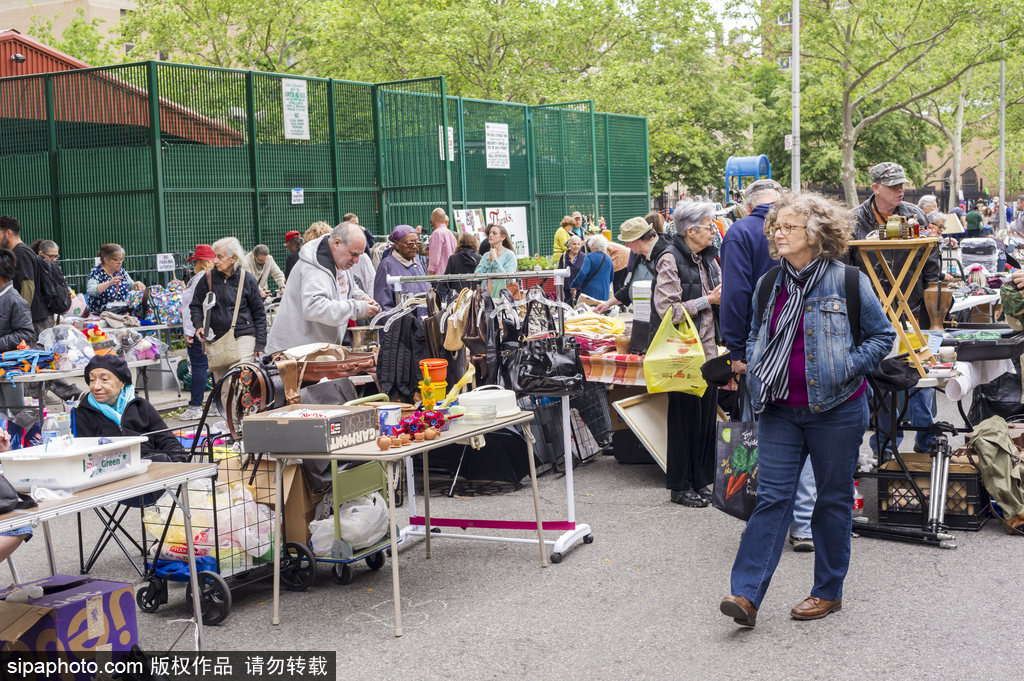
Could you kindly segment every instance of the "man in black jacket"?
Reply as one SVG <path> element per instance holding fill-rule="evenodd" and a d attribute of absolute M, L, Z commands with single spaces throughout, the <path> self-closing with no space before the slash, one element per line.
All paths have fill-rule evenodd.
<path fill-rule="evenodd" d="M 853 239 L 864 239 L 873 230 L 884 229 L 888 217 L 895 214 L 908 218 L 916 218 L 920 225 L 927 226 L 928 221 L 922 210 L 912 203 L 904 202 L 904 186 L 908 183 L 903 167 L 894 162 L 883 162 L 869 169 L 873 195 L 854 210 L 855 227 Z M 927 285 L 943 278 L 938 248 L 933 248 L 924 264 L 921 276 L 911 289 L 906 279 L 901 289 L 911 310 L 923 326 L 930 323 L 923 302 L 923 292 Z M 934 389 L 921 389 L 911 398 L 908 410 L 911 424 L 916 427 L 928 427 L 933 421 Z M 878 251 L 885 259 L 891 271 L 895 273 L 902 270 L 909 254 L 907 250 Z M 935 434 L 918 432 L 915 438 L 915 451 L 929 451 Z M 851 262 L 867 272 L 868 265 L 858 250 L 850 249 Z M 871 265 L 875 268 L 879 281 L 889 283 L 875 257 L 871 256 Z M 879 415 L 879 425 L 883 432 L 889 432 L 889 415 L 883 411 Z M 921 256 L 919 252 L 911 265 L 911 273 L 917 266 Z M 872 435 L 871 442 L 873 450 L 877 450 L 876 441 L 877 435 Z M 898 448 L 899 442 L 889 444 L 890 448 Z M 903 435 L 900 430 L 896 438 L 901 442 Z"/>

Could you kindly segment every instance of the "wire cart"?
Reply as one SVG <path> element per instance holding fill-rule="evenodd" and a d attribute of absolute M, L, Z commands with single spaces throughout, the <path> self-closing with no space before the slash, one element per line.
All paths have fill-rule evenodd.
<path fill-rule="evenodd" d="M 273 567 L 273 524 L 275 510 L 262 500 L 273 500 L 274 492 L 270 469 L 260 467 L 260 461 L 249 454 L 240 467 L 247 480 L 217 481 L 210 490 L 198 485 L 188 487 L 191 523 L 196 545 L 196 570 L 201 592 L 199 600 L 204 626 L 221 623 L 230 614 L 232 599 L 227 577 L 245 583 L 273 577 L 273 572 L 264 568 Z M 190 577 L 188 563 L 181 560 L 185 528 L 179 501 L 172 493 L 167 495 L 147 511 L 145 525 L 152 534 L 159 537 L 147 559 L 143 578 L 147 583 L 136 592 L 136 602 L 143 612 L 152 613 L 168 601 L 167 581 L 187 582 Z M 283 547 L 281 559 L 281 581 L 288 590 L 303 591 L 315 580 L 317 560 L 309 546 L 299 542 L 286 542 Z M 190 454 L 193 459 L 201 443 L 198 434 L 204 426 L 215 397 L 225 382 L 242 369 L 235 367 L 228 371 L 215 385 L 205 404 Z M 215 450 L 207 436 L 205 456 L 213 463 L 218 452 L 223 460 L 235 452 L 227 449 Z M 191 582 L 186 590 L 186 600 L 194 614 Z M 245 469 L 255 460 L 251 473 Z"/>

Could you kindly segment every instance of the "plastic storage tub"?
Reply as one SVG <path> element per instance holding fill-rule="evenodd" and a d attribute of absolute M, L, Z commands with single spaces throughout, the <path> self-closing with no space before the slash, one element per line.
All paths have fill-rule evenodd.
<path fill-rule="evenodd" d="M 58 490 L 76 491 L 139 474 L 146 471 L 150 462 L 141 458 L 140 444 L 147 438 L 136 436 L 132 437 L 103 438 L 77 437 L 68 444 L 64 442 L 52 443 L 1 453 L 0 458 L 4 475 L 18 491 L 30 491 L 33 485 Z"/>

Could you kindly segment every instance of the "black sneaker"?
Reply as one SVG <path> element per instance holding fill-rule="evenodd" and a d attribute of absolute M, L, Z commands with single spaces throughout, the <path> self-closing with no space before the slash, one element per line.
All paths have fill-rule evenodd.
<path fill-rule="evenodd" d="M 697 493 L 709 503 L 710 503 L 712 499 L 713 493 L 710 487 L 705 487 L 696 491 Z"/>
<path fill-rule="evenodd" d="M 671 502 L 693 508 L 697 508 L 706 507 L 709 502 L 697 492 L 691 488 L 683 491 L 673 491 L 671 495 Z"/>

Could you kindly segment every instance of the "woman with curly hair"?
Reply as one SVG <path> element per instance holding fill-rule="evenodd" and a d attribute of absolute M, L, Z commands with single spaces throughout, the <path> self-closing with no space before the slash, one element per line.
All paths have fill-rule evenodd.
<path fill-rule="evenodd" d="M 843 583 L 849 567 L 853 496 L 853 476 L 868 418 L 865 378 L 891 350 L 895 335 L 865 274 L 858 272 L 860 338 L 855 338 L 847 314 L 846 268 L 837 259 L 846 253 L 853 229 L 851 211 L 818 194 L 784 194 L 774 204 L 763 225 L 772 258 L 781 258 L 780 268 L 770 270 L 758 283 L 753 298 L 757 302 L 761 286 L 772 287 L 766 307 L 755 310 L 747 343 L 748 377 L 755 412 L 761 413 L 758 425 L 757 502 L 738 549 L 731 576 L 731 594 L 721 602 L 720 611 L 742 626 L 752 627 L 785 544 L 800 473 L 808 456 L 811 461 L 818 492 L 811 523 L 815 546 L 814 584 L 809 597 L 790 611 L 795 619 L 818 619 L 841 609 Z"/>

